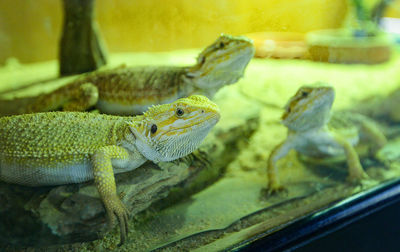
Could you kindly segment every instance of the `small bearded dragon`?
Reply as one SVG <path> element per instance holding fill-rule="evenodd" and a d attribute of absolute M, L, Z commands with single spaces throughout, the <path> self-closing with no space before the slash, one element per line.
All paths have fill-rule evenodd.
<path fill-rule="evenodd" d="M 44 112 L 57 110 L 72 111 L 84 111 L 94 106 L 102 113 L 124 115 L 140 114 L 153 104 L 165 104 L 180 98 L 195 94 L 204 95 L 211 99 L 218 90 L 225 85 L 237 82 L 242 77 L 246 67 L 255 52 L 251 39 L 239 36 L 221 35 L 216 41 L 201 52 L 197 59 L 195 66 L 183 67 L 153 66 L 135 67 L 120 67 L 115 69 L 90 73 L 50 93 L 34 97 L 33 102 L 18 111 L 19 114 L 37 112 Z"/>
<path fill-rule="evenodd" d="M 91 113 L 73 112 L 53 112 L 19 115 L 0 118 L 0 180 L 5 182 L 28 186 L 42 186 L 84 182 L 93 179 L 103 202 L 112 227 L 117 218 L 120 226 L 121 244 L 125 241 L 127 230 L 128 210 L 117 196 L 114 174 L 130 171 L 138 167 L 148 160 L 155 162 L 170 161 L 180 158 L 194 151 L 197 147 L 220 118 L 218 106 L 205 97 L 196 95 L 180 99 L 170 104 L 154 106 L 142 115 L 134 117 L 124 117 Z"/>
<path fill-rule="evenodd" d="M 354 147 L 360 142 L 362 136 L 366 137 L 369 143 L 377 146 L 373 149 L 375 152 L 386 144 L 386 138 L 373 121 L 366 117 L 356 113 L 336 112 L 331 115 L 331 109 L 335 95 L 333 87 L 305 87 L 300 88 L 294 96 L 288 101 L 282 118 L 282 122 L 288 129 L 288 133 L 287 138 L 273 149 L 269 157 L 267 167 L 267 173 L 269 181 L 268 192 L 271 193 L 283 189 L 278 179 L 277 170 L 277 162 L 282 158 L 292 149 L 303 155 L 312 159 L 326 159 L 332 157 L 343 157 L 347 162 L 349 174 L 347 179 L 351 182 L 358 182 L 369 177 L 364 171 L 360 163 L 359 157 Z"/>

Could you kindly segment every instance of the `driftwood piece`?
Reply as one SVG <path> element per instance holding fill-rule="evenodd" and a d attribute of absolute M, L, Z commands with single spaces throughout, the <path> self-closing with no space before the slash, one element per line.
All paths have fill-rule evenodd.
<path fill-rule="evenodd" d="M 64 14 L 64 22 L 62 34 L 59 47 L 59 62 L 60 66 L 59 70 L 61 76 L 83 73 L 95 70 L 106 63 L 106 59 L 104 47 L 99 34 L 97 25 L 94 19 L 94 0 L 63 0 Z"/>
<path fill-rule="evenodd" d="M 16 246 L 41 246 L 94 240 L 101 237 L 108 231 L 105 210 L 93 182 L 65 185 L 55 187 L 39 188 L 32 188 L 0 183 L 0 213 L 2 217 L 0 221 L 0 243 Z M 191 174 L 204 167 L 189 168 L 194 158 L 185 158 L 176 162 L 154 164 L 149 162 L 134 171 L 116 175 L 117 192 L 130 211 L 131 216 L 149 207 L 151 203 L 167 196 L 170 187 L 174 186 L 191 176 Z"/>

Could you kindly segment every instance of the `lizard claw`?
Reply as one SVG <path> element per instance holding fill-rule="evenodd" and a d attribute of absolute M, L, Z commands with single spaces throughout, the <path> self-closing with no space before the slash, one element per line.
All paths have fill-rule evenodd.
<path fill-rule="evenodd" d="M 289 191 L 286 188 L 281 185 L 277 184 L 269 184 L 267 188 L 263 189 L 263 194 L 267 196 L 275 195 L 280 193 L 283 192 L 287 193 Z"/>
<path fill-rule="evenodd" d="M 109 227 L 112 228 L 117 220 L 118 220 L 120 229 L 120 243 L 117 245 L 119 246 L 123 245 L 126 239 L 128 232 L 128 226 L 129 214 L 128 210 L 118 197 L 116 194 L 115 196 L 111 197 L 105 204 L 107 212 L 107 214 L 109 218 Z"/>
<path fill-rule="evenodd" d="M 378 184 L 378 182 L 377 181 L 372 179 L 364 172 L 358 176 L 348 176 L 347 181 L 349 183 L 353 185 L 359 186 L 363 189 L 369 188 Z"/>
<path fill-rule="evenodd" d="M 356 174 L 351 174 L 347 177 L 347 181 L 350 183 L 354 184 L 358 184 L 362 182 L 364 180 L 368 180 L 369 178 L 369 177 L 365 172 L 361 172 Z"/>

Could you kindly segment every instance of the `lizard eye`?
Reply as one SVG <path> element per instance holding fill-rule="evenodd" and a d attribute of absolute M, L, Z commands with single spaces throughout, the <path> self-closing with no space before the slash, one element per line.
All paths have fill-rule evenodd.
<path fill-rule="evenodd" d="M 157 132 L 157 125 L 155 124 L 154 123 L 151 127 L 151 133 L 153 134 Z"/>
<path fill-rule="evenodd" d="M 220 42 L 218 46 L 218 48 L 222 48 L 226 45 L 225 44 L 224 42 Z"/>
<path fill-rule="evenodd" d="M 305 98 L 309 95 L 309 92 L 303 91 L 302 91 L 301 95 L 304 99 Z"/>
<path fill-rule="evenodd" d="M 184 112 L 183 109 L 179 108 L 177 108 L 176 113 L 177 116 L 179 117 L 183 116 Z"/>

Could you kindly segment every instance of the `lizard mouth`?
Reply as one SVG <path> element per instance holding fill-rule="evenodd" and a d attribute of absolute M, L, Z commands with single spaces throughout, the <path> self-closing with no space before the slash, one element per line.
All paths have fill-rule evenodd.
<path fill-rule="evenodd" d="M 249 47 L 249 44 L 243 44 L 235 47 L 229 48 L 228 48 L 224 51 L 223 51 L 219 54 L 215 55 L 212 57 L 211 57 L 208 55 L 203 56 L 200 60 L 199 65 L 201 66 L 206 64 L 217 60 L 218 59 L 223 59 L 227 57 L 228 56 L 234 58 L 239 58 L 244 56 L 245 55 L 244 51 L 249 50 L 250 53 L 252 50 L 251 44 Z"/>
<path fill-rule="evenodd" d="M 210 124 L 203 122 L 199 122 L 201 123 L 198 123 L 183 127 L 171 129 L 165 132 L 165 134 L 180 130 L 182 130 L 190 128 L 201 125 L 204 125 L 204 127 L 209 125 Z M 215 123 L 213 124 L 215 124 L 219 121 L 219 117 L 221 117 L 218 115 L 214 115 L 209 117 L 205 120 L 208 122 L 213 119 L 216 119 Z"/>
<path fill-rule="evenodd" d="M 240 45 L 234 48 L 231 48 L 227 50 L 223 53 L 218 56 L 221 57 L 225 57 L 227 55 L 231 55 L 233 51 L 234 52 L 237 52 L 247 50 L 251 51 L 251 47 L 247 44 L 242 44 L 244 45 Z M 243 56 L 242 53 L 239 53 L 235 56 L 238 57 Z"/>

